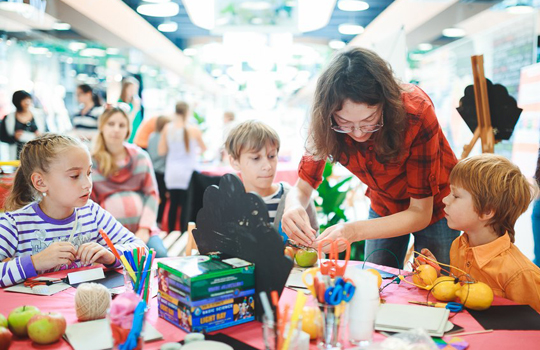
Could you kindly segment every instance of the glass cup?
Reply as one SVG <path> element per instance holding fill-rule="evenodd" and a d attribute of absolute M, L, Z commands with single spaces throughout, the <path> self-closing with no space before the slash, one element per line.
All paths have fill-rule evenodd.
<path fill-rule="evenodd" d="M 319 333 L 318 344 L 318 348 L 322 350 L 328 350 L 343 349 L 342 340 L 343 332 L 343 327 L 347 322 L 347 316 L 346 312 L 347 306 L 346 302 L 338 305 L 332 305 L 324 303 L 319 303 L 319 307 L 322 313 L 322 328 Z"/>
<path fill-rule="evenodd" d="M 280 350 L 286 342 L 289 335 L 289 331 L 291 326 L 290 321 L 290 314 L 287 318 L 288 322 L 286 324 L 282 325 L 280 320 L 276 323 L 274 319 L 270 319 L 265 315 L 263 315 L 262 327 L 263 331 L 263 338 L 265 346 L 265 350 Z M 302 329 L 302 321 L 300 317 L 295 329 L 290 334 L 290 340 L 288 348 L 290 350 L 295 350 L 299 349 L 299 335 Z"/>
<path fill-rule="evenodd" d="M 135 276 L 134 280 L 132 276 L 125 268 L 123 268 L 124 284 L 124 291 L 132 291 L 139 295 L 146 300 L 149 308 L 151 299 L 152 300 L 156 285 L 155 280 L 156 272 L 156 268 L 134 272 Z"/>

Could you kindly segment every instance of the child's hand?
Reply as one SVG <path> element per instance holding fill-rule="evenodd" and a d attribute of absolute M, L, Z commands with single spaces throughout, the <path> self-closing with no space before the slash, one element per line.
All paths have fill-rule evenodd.
<path fill-rule="evenodd" d="M 116 258 L 112 252 L 111 252 L 103 246 L 95 242 L 90 242 L 81 245 L 76 253 L 77 258 L 80 259 L 82 265 L 88 265 L 94 263 L 100 263 L 108 265 L 113 264 L 116 260 Z"/>
<path fill-rule="evenodd" d="M 419 256 L 418 258 L 414 259 L 415 263 L 414 261 L 413 267 L 416 269 L 418 266 L 427 264 L 433 266 L 437 271 L 438 275 L 440 275 L 440 267 L 438 264 L 436 257 L 431 253 L 429 249 L 425 248 L 421 249 L 421 254 L 425 256 L 426 258 Z"/>
<path fill-rule="evenodd" d="M 38 271 L 43 271 L 51 269 L 61 265 L 70 264 L 75 260 L 76 252 L 75 248 L 72 243 L 68 242 L 55 242 L 48 247 L 42 251 L 32 256 L 32 261 L 37 272 Z"/>

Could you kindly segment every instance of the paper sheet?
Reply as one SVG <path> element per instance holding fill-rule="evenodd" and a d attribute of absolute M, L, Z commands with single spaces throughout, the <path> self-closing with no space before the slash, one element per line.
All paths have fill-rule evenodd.
<path fill-rule="evenodd" d="M 65 290 L 72 287 L 68 284 L 64 283 L 59 283 L 53 284 L 49 286 L 37 286 L 33 288 L 28 287 L 24 286 L 24 282 L 4 289 L 5 291 L 37 295 L 42 295 L 49 296 Z M 38 277 L 33 280 L 39 280 L 46 281 L 52 279 L 45 277 Z"/>
<path fill-rule="evenodd" d="M 101 319 L 92 321 L 69 324 L 66 329 L 64 337 L 68 343 L 72 346 L 74 350 L 107 350 L 113 348 L 111 330 L 107 319 Z M 162 339 L 163 338 L 162 334 L 153 327 L 150 323 L 146 322 L 144 329 L 144 338 L 145 342 Z"/>

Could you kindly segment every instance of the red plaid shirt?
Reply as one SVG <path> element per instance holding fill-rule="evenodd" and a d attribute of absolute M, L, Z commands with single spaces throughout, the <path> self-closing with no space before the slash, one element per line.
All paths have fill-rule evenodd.
<path fill-rule="evenodd" d="M 346 136 L 346 141 L 349 147 L 349 163 L 345 165 L 347 158 L 343 157 L 338 161 L 368 186 L 366 194 L 371 200 L 371 206 L 376 213 L 382 216 L 393 214 L 406 210 L 409 206 L 411 198 L 419 199 L 434 196 L 433 214 L 430 225 L 444 217 L 444 205 L 441 200 L 449 194 L 449 175 L 457 160 L 444 135 L 436 117 L 433 104 L 427 94 L 417 87 L 412 85 L 407 85 L 402 97 L 408 117 L 408 126 L 402 147 L 403 152 L 399 159 L 383 164 L 377 161 L 375 156 L 373 139 L 360 143 Z M 316 161 L 310 155 L 304 155 L 299 166 L 299 177 L 309 183 L 315 190 L 321 183 L 325 160 Z"/>

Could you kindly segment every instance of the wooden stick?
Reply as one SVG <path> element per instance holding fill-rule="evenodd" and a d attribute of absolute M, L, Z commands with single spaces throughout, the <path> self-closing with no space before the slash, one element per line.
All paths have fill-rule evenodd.
<path fill-rule="evenodd" d="M 467 332 L 458 333 L 447 335 L 450 336 L 455 337 L 459 336 L 470 335 L 477 334 L 488 333 L 493 332 L 493 329 L 488 329 L 486 330 L 475 331 Z"/>

